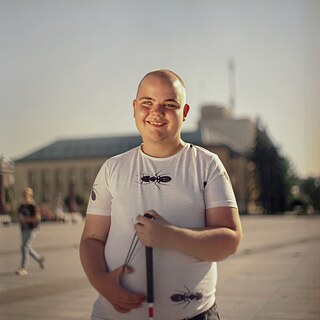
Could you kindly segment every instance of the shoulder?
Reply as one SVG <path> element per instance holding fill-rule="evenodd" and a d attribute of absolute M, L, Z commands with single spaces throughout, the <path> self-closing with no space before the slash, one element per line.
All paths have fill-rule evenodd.
<path fill-rule="evenodd" d="M 125 152 L 114 156 L 106 160 L 106 163 L 109 164 L 116 163 L 120 161 L 125 161 L 132 158 L 139 150 L 140 147 L 136 147 L 134 148 L 129 150 Z"/>
<path fill-rule="evenodd" d="M 104 174 L 107 175 L 109 171 L 110 172 L 111 172 L 120 167 L 126 167 L 127 164 L 138 154 L 139 148 L 140 147 L 136 147 L 134 148 L 129 150 L 123 153 L 119 154 L 107 159 L 103 164 L 100 169 L 100 174 Z"/>
<path fill-rule="evenodd" d="M 202 147 L 196 145 L 190 144 L 188 148 L 188 153 L 187 157 L 189 162 L 192 161 L 196 164 L 198 170 L 204 170 L 204 172 L 210 172 L 216 174 L 220 174 L 224 172 L 225 170 L 224 166 L 218 155 Z"/>
<path fill-rule="evenodd" d="M 27 206 L 30 211 L 32 212 L 36 211 L 36 204 L 34 203 L 30 203 L 32 204 L 28 204 L 28 206 Z"/>
<path fill-rule="evenodd" d="M 204 148 L 193 144 L 189 144 L 188 151 L 189 149 L 189 155 L 193 155 L 192 156 L 197 158 L 197 159 L 205 161 L 210 163 L 213 162 L 220 162 L 218 155 Z"/>
<path fill-rule="evenodd" d="M 204 148 L 197 145 L 191 144 L 189 144 L 190 151 L 191 150 L 192 150 L 196 153 L 202 156 L 212 157 L 216 157 L 217 156 L 216 154 L 212 152 L 207 149 Z"/>
<path fill-rule="evenodd" d="M 135 147 L 135 148 L 129 150 L 125 152 L 112 157 L 106 160 L 105 165 L 106 166 L 110 168 L 120 164 L 125 164 L 131 161 L 139 152 L 139 147 Z"/>

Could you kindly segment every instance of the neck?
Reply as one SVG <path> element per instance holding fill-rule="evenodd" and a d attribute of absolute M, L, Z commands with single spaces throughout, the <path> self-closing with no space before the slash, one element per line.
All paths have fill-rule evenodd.
<path fill-rule="evenodd" d="M 162 142 L 156 143 L 152 143 L 152 144 L 144 142 L 141 146 L 142 151 L 146 154 L 153 157 L 158 158 L 164 158 L 169 157 L 177 153 L 184 147 L 185 143 L 181 140 L 174 144 L 169 144 L 167 145 Z"/>
<path fill-rule="evenodd" d="M 25 204 L 32 204 L 33 202 L 33 200 L 29 198 L 25 198 L 24 200 Z"/>

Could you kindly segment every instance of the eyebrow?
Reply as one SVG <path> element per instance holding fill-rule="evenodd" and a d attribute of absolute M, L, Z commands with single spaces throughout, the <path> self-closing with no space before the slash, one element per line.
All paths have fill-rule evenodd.
<path fill-rule="evenodd" d="M 139 102 L 141 100 L 147 100 L 154 101 L 156 100 L 151 97 L 148 97 L 146 96 L 144 97 L 139 98 Z M 164 102 L 174 102 L 178 104 L 179 104 L 177 100 L 173 99 L 165 99 Z"/>
<path fill-rule="evenodd" d="M 143 97 L 139 98 L 139 102 L 141 100 L 150 100 L 154 101 L 156 100 L 150 97 L 144 96 L 146 97 Z"/>

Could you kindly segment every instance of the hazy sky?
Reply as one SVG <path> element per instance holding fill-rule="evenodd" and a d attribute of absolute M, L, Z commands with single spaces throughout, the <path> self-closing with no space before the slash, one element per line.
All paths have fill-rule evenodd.
<path fill-rule="evenodd" d="M 145 73 L 156 68 L 169 68 L 179 73 L 186 83 L 191 111 L 184 125 L 184 131 L 196 129 L 200 114 L 200 107 L 204 104 L 212 103 L 227 105 L 229 101 L 228 58 L 235 60 L 236 98 L 235 117 L 260 118 L 266 126 L 270 135 L 283 154 L 289 158 L 300 175 L 320 174 L 320 1 L 296 0 L 127 0 L 20 0 L 0 0 L 0 155 L 11 158 L 23 156 L 60 138 L 88 137 L 136 133 L 132 111 L 132 103 L 138 82 Z"/>

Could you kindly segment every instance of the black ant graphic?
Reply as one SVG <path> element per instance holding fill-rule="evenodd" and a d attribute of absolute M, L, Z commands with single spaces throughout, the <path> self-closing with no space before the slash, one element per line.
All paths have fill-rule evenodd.
<path fill-rule="evenodd" d="M 187 291 L 186 292 L 184 291 L 178 290 L 177 292 L 179 293 L 172 294 L 170 298 L 173 302 L 177 302 L 177 304 L 186 304 L 183 309 L 185 309 L 191 302 L 192 301 L 198 301 L 202 299 L 203 298 L 203 294 L 200 292 L 193 293 L 185 286 L 183 287 L 185 287 Z"/>
<path fill-rule="evenodd" d="M 158 174 L 162 171 L 158 171 L 154 176 L 142 174 L 141 181 L 142 181 L 141 184 L 145 183 L 149 183 L 153 182 L 160 190 L 159 185 L 164 185 L 162 184 L 167 183 L 171 181 L 171 177 L 166 175 L 160 175 Z"/>
<path fill-rule="evenodd" d="M 96 199 L 96 193 L 98 193 L 96 189 L 95 190 L 95 186 L 98 184 L 94 184 L 91 190 L 91 198 L 94 202 Z"/>

